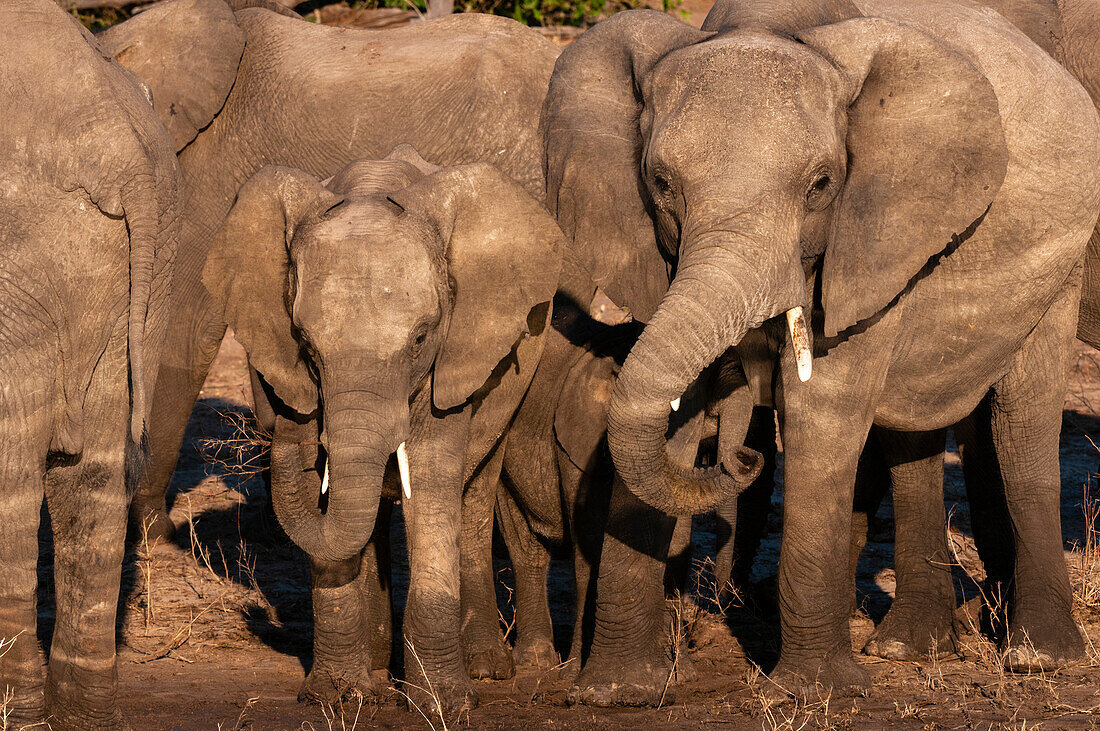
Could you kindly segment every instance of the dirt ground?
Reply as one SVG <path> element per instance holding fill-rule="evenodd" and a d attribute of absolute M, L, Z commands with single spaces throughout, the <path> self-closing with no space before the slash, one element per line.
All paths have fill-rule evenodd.
<path fill-rule="evenodd" d="M 253 467 L 262 455 L 250 435 L 249 391 L 241 346 L 227 338 L 194 410 L 168 500 L 178 533 L 171 543 L 143 551 L 136 536 L 127 555 L 119 624 L 119 700 L 133 729 L 320 729 L 443 727 L 439 719 L 427 719 L 402 704 L 395 690 L 384 703 L 331 709 L 297 704 L 295 695 L 311 661 L 311 612 L 307 561 L 284 537 L 268 508 L 263 486 Z M 478 728 L 691 728 L 702 726 L 775 729 L 848 728 L 1091 728 L 1100 725 L 1100 652 L 1090 642 L 1100 642 L 1100 547 L 1096 546 L 1100 500 L 1085 495 L 1100 458 L 1092 442 L 1100 438 L 1100 353 L 1081 345 L 1066 406 L 1062 441 L 1063 529 L 1082 628 L 1090 638 L 1089 662 L 1058 673 L 1026 677 L 1002 673 L 995 646 L 978 634 L 964 635 L 965 654 L 909 664 L 859 656 L 874 678 L 874 688 L 865 698 L 769 703 L 754 682 L 775 657 L 778 633 L 774 608 L 774 582 L 781 525 L 777 510 L 769 520 L 769 533 L 755 567 L 757 609 L 730 607 L 727 621 L 705 609 L 715 590 L 707 565 L 715 547 L 709 518 L 697 519 L 692 559 L 697 569 L 696 596 L 682 605 L 696 679 L 672 688 L 660 709 L 597 709 L 566 705 L 567 678 L 558 670 L 522 673 L 514 680 L 476 682 L 481 704 L 458 724 Z M 858 649 L 887 609 L 894 590 L 891 506 L 885 503 L 879 513 L 857 577 L 861 610 L 852 618 L 853 648 Z M 955 568 L 961 600 L 973 598 L 981 571 L 971 540 L 957 454 L 948 454 L 946 499 L 959 566 Z M 572 584 L 568 558 L 563 553 L 552 566 L 552 608 L 559 647 L 567 649 L 571 627 Z M 47 640 L 52 613 L 48 553 L 42 559 L 41 635 Z M 402 607 L 405 564 L 400 520 L 394 525 L 396 604 Z M 510 578 L 505 548 L 498 550 L 502 618 L 511 621 Z M 1087 530 L 1083 506 L 1090 508 L 1092 531 Z M 772 502 L 781 507 L 781 483 Z"/>

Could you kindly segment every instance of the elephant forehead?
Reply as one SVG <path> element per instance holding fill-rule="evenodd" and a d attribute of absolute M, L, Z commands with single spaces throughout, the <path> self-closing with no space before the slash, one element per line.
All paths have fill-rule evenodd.
<path fill-rule="evenodd" d="M 385 324 L 410 329 L 427 316 L 438 315 L 440 305 L 441 273 L 434 259 L 424 246 L 398 227 L 356 226 L 353 221 L 335 220 L 318 225 L 302 245 L 295 247 L 294 266 L 297 282 L 295 316 L 304 324 L 312 320 L 350 328 Z M 320 325 L 314 324 L 305 328 L 315 331 Z"/>
<path fill-rule="evenodd" d="M 667 155 L 677 151 L 694 156 L 699 139 L 707 140 L 709 156 L 721 156 L 722 152 L 749 149 L 757 153 L 763 148 L 778 145 L 793 158 L 832 148 L 837 142 L 838 95 L 839 79 L 836 70 L 817 54 L 794 42 L 761 34 L 744 32 L 731 34 L 680 50 L 663 59 L 655 71 L 649 86 L 655 137 L 661 137 Z"/>

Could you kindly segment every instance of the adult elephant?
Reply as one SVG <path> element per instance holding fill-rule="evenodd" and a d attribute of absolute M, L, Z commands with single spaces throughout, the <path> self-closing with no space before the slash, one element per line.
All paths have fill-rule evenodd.
<path fill-rule="evenodd" d="M 166 325 L 168 285 L 178 238 L 179 174 L 173 148 L 137 78 L 113 61 L 79 23 L 49 0 L 4 0 L 0 5 L 5 21 L 0 31 L 0 103 L 5 111 L 0 133 L 0 342 L 0 432 L 5 442 L 0 487 L 3 515 L 0 527 L 0 683 L 4 688 L 4 724 L 14 727 L 120 728 L 123 723 L 117 704 L 115 633 L 125 534 L 127 483 L 140 475 L 153 386 Z M 56 613 L 48 664 L 38 643 L 36 599 L 39 525 L 44 496 L 52 528 Z"/>
<path fill-rule="evenodd" d="M 546 103 L 550 201 L 587 214 L 577 232 L 614 250 L 641 271 L 622 294 L 652 305 L 666 257 L 675 257 L 675 278 L 619 375 L 609 413 L 609 444 L 622 479 L 644 502 L 665 513 L 684 514 L 706 511 L 735 492 L 754 459 L 741 450 L 704 472 L 678 469 L 668 459 L 665 442 L 670 406 L 707 365 L 753 330 L 786 312 L 791 334 L 782 347 L 776 387 L 786 459 L 784 533 L 779 578 L 784 649 L 771 678 L 792 691 L 816 683 L 841 691 L 868 685 L 849 648 L 847 548 L 856 465 L 872 423 L 893 433 L 895 455 L 924 451 L 928 435 L 968 415 L 992 388 L 1004 419 L 993 436 L 1017 533 L 1016 610 L 1008 644 L 1024 662 L 1077 656 L 1082 641 L 1062 599 L 1070 591 L 1058 537 L 1057 429 L 1065 385 L 1063 362 L 1076 326 L 1081 261 L 1100 206 L 1098 121 L 1090 99 L 1070 75 L 1000 16 L 951 3 L 890 0 L 835 7 L 792 3 L 747 4 L 725 16 L 717 32 L 697 31 L 653 12 L 622 13 L 591 30 L 560 58 Z M 653 635 L 658 627 L 621 610 L 598 620 L 592 657 L 579 679 L 575 697 L 595 703 L 656 701 L 668 672 Z M 812 379 L 803 325 L 797 307 L 811 311 L 815 346 Z"/>
<path fill-rule="evenodd" d="M 321 26 L 263 8 L 245 8 L 235 13 L 221 0 L 175 0 L 161 4 L 102 33 L 101 43 L 152 87 L 154 105 L 175 140 L 185 187 L 180 258 L 173 284 L 170 325 L 162 370 L 152 397 L 158 418 L 150 428 L 150 466 L 134 500 L 134 519 L 151 526 L 152 536 L 172 529 L 164 510 L 164 492 L 172 474 L 186 422 L 226 327 L 200 276 L 211 240 L 243 182 L 265 164 L 286 165 L 325 179 L 355 158 L 381 159 L 400 143 L 412 144 L 426 159 L 441 165 L 489 161 L 540 201 L 544 195 L 538 116 L 558 50 L 541 36 L 513 21 L 493 16 L 466 14 L 384 31 L 352 30 Z"/>
<path fill-rule="evenodd" d="M 892 659 L 911 659 L 926 654 L 933 646 L 941 650 L 956 646 L 955 593 L 949 567 L 951 555 L 947 546 L 942 498 L 942 447 L 938 442 L 928 446 L 926 453 L 893 465 L 896 550 L 897 595 L 891 609 L 866 644 L 863 652 Z M 988 577 L 986 596 L 1008 599 L 996 611 L 1014 610 L 1012 580 L 1015 568 L 1014 536 L 993 440 L 997 399 L 991 393 L 971 416 L 953 427 L 961 454 L 976 543 Z M 1058 3 L 1041 0 L 985 0 L 984 5 L 1001 13 L 1077 78 L 1096 104 L 1100 101 L 1100 5 L 1074 0 Z M 1084 266 L 1084 280 L 1076 336 L 1094 347 L 1100 346 L 1100 226 L 1089 240 Z M 1009 667 L 1031 668 L 1032 660 L 1009 653 L 1006 658 Z M 1055 668 L 1060 658 L 1047 656 L 1040 664 Z M 1063 593 L 1060 597 L 1066 610 L 1072 597 Z"/>
<path fill-rule="evenodd" d="M 561 234 L 553 220 L 529 194 L 490 165 L 475 164 L 436 169 L 405 146 L 388 159 L 355 161 L 326 184 L 301 170 L 266 166 L 246 183 L 218 233 L 204 270 L 204 279 L 258 371 L 276 416 L 272 452 L 272 489 L 276 514 L 290 537 L 310 555 L 313 575 L 314 663 L 299 698 L 334 704 L 352 688 L 372 692 L 369 671 L 389 666 L 388 576 L 378 566 L 385 553 L 367 545 L 375 529 L 387 468 L 405 484 L 403 505 L 410 565 L 409 595 L 403 626 L 408 693 L 421 696 L 430 714 L 448 713 L 477 703 L 461 653 L 459 623 L 459 546 L 464 488 L 472 483 L 496 485 L 501 463 L 497 446 L 516 411 L 538 363 L 561 260 Z"/>

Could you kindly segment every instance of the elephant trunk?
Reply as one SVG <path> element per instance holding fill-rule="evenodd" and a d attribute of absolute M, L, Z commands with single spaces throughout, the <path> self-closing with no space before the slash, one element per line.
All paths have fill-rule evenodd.
<path fill-rule="evenodd" d="M 724 451 L 722 464 L 709 468 L 677 465 L 669 458 L 667 438 L 670 410 L 698 375 L 728 348 L 737 344 L 748 330 L 804 300 L 805 288 L 802 270 L 791 265 L 768 268 L 746 264 L 751 258 L 738 253 L 739 237 L 726 233 L 686 247 L 674 282 L 625 363 L 613 392 L 608 417 L 608 441 L 615 465 L 627 486 L 644 502 L 671 515 L 689 515 L 705 512 L 732 498 L 749 486 L 762 469 L 762 457 L 755 451 L 742 446 Z"/>
<path fill-rule="evenodd" d="M 360 390 L 327 394 L 324 411 L 326 454 L 314 463 L 302 465 L 300 437 L 294 436 L 294 427 L 281 417 L 277 419 L 271 459 L 273 504 L 280 522 L 290 538 L 312 558 L 330 562 L 344 560 L 360 552 L 371 537 L 379 507 L 384 476 L 390 457 L 404 440 L 409 430 L 409 410 L 402 391 L 396 402 L 377 403 L 377 399 L 365 398 Z"/>

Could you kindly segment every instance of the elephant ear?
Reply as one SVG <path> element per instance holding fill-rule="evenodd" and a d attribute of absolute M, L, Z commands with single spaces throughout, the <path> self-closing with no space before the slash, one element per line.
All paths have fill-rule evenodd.
<path fill-rule="evenodd" d="M 578 469 L 588 474 L 598 474 L 609 469 L 610 458 L 605 461 L 596 459 L 607 425 L 607 416 L 617 370 L 613 359 L 609 357 L 599 357 L 588 351 L 583 351 L 582 355 L 574 361 L 564 383 L 554 416 L 554 431 L 556 439 L 566 456 Z"/>
<path fill-rule="evenodd" d="M 711 37 L 658 11 L 641 10 L 620 12 L 590 29 L 559 56 L 544 107 L 542 125 L 547 157 L 547 205 L 555 215 L 565 235 L 568 248 L 567 258 L 587 269 L 598 286 L 619 306 L 628 308 L 635 319 L 648 321 L 669 286 L 669 268 L 657 245 L 654 226 L 646 206 L 640 170 L 643 141 L 638 123 L 642 109 L 640 90 L 649 72 L 667 53 Z"/>
<path fill-rule="evenodd" d="M 822 272 L 822 302 L 825 313 L 825 334 L 830 337 L 883 309 L 913 281 L 926 265 L 933 265 L 971 235 L 994 200 L 1004 178 L 1008 157 L 997 97 L 989 81 L 967 59 L 919 31 L 882 19 L 859 18 L 799 33 L 799 38 L 831 61 L 841 73 L 842 103 L 848 102 L 847 180 L 836 202 Z"/>
<path fill-rule="evenodd" d="M 155 111 L 169 133 L 177 153 L 196 137 L 199 131 L 207 126 L 221 109 L 235 81 L 237 69 L 245 45 L 245 36 L 225 0 L 169 0 L 154 5 L 147 10 L 98 34 L 97 38 L 106 50 L 150 87 Z"/>
<path fill-rule="evenodd" d="M 301 414 L 310 414 L 317 409 L 317 388 L 301 355 L 298 342 L 294 334 L 288 293 L 289 271 L 289 245 L 298 226 L 337 202 L 339 198 L 323 187 L 317 179 L 302 171 L 268 165 L 255 174 L 240 189 L 236 201 L 215 236 L 203 270 L 203 283 L 220 306 L 225 320 L 233 329 L 236 338 L 248 353 L 249 361 L 286 405 Z"/>
<path fill-rule="evenodd" d="M 555 221 L 528 193 L 489 164 L 480 163 L 446 168 L 388 196 L 407 215 L 421 216 L 441 237 L 454 287 L 454 300 L 447 337 L 436 357 L 432 384 L 433 404 L 444 411 L 459 406 L 484 385 L 493 371 L 529 329 L 529 315 L 539 316 L 536 306 L 550 302 L 556 290 L 564 243 Z M 542 319 L 530 327 L 541 328 Z"/>

